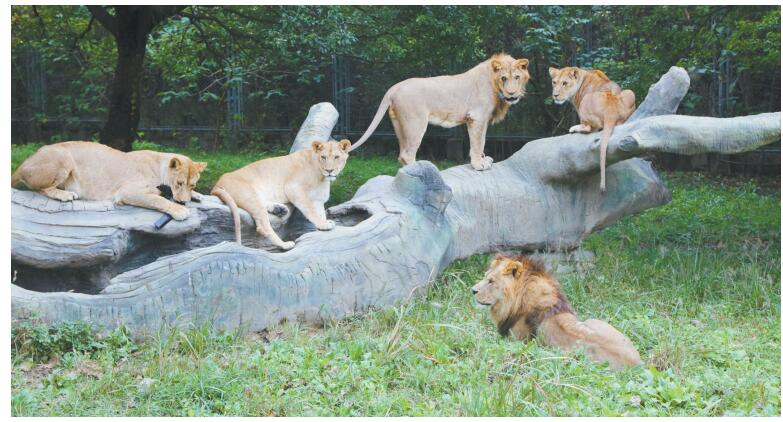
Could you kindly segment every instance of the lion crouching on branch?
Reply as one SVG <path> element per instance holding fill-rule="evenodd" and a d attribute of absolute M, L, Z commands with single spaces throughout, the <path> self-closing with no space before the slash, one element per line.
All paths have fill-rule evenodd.
<path fill-rule="evenodd" d="M 570 100 L 576 109 L 581 123 L 568 129 L 570 133 L 578 132 L 587 133 L 604 129 L 600 141 L 600 169 L 601 175 L 600 188 L 601 192 L 606 192 L 606 158 L 608 143 L 615 126 L 625 123 L 635 110 L 635 93 L 630 90 L 622 90 L 618 84 L 612 81 L 601 70 L 590 70 L 573 67 L 567 67 L 560 69 L 550 67 L 549 72 L 552 80 L 553 98 L 558 105 Z"/>
<path fill-rule="evenodd" d="M 515 339 L 526 340 L 535 336 L 545 344 L 568 351 L 583 345 L 592 360 L 602 362 L 608 362 L 612 370 L 641 364 L 640 355 L 629 339 L 609 324 L 603 321 L 594 319 L 579 321 L 563 293 L 558 281 L 546 272 L 540 262 L 524 256 L 516 257 L 498 254 L 493 260 L 483 279 L 472 287 L 472 291 L 478 303 L 490 307 L 490 316 L 497 325 L 499 333 L 504 336 L 511 334 Z"/>
<path fill-rule="evenodd" d="M 350 149 L 355 150 L 371 136 L 388 110 L 400 146 L 399 161 L 403 166 L 416 161 L 416 154 L 428 125 L 432 124 L 447 128 L 467 124 L 470 143 L 470 163 L 475 170 L 485 170 L 491 167 L 492 158 L 484 155 L 485 138 L 488 125 L 503 121 L 510 106 L 517 103 L 525 94 L 525 87 L 530 77 L 528 71 L 528 59 L 517 59 L 505 54 L 496 54 L 462 74 L 408 79 L 394 85 L 386 92 L 370 125 L 364 134 Z"/>
<path fill-rule="evenodd" d="M 327 219 L 324 204 L 329 200 L 330 186 L 345 166 L 349 155 L 350 140 L 344 139 L 339 142 L 333 141 L 324 142 L 312 141 L 311 147 L 283 156 L 260 160 L 234 171 L 222 175 L 211 192 L 229 206 L 234 222 L 236 242 L 241 244 L 241 222 L 238 209 L 243 209 L 251 215 L 255 223 L 257 233 L 277 247 L 287 251 L 295 246 L 293 241 L 283 241 L 272 227 L 267 213 L 284 214 L 288 212 L 287 204 L 292 204 L 319 230 L 332 230 L 335 226 L 334 221 Z"/>

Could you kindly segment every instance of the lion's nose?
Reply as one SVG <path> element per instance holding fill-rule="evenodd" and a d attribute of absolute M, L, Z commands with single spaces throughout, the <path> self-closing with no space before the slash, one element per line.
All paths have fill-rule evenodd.
<path fill-rule="evenodd" d="M 478 289 L 474 287 L 473 289 L 472 287 L 472 292 L 474 295 L 478 293 Z"/>

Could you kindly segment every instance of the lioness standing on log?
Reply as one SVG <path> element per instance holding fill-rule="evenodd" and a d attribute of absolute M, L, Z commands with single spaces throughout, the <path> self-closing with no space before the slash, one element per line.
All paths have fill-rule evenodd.
<path fill-rule="evenodd" d="M 567 67 L 560 69 L 550 67 L 549 72 L 552 80 L 553 98 L 557 104 L 562 104 L 567 101 L 571 101 L 576 109 L 581 123 L 570 128 L 569 132 L 580 132 L 587 133 L 603 129 L 600 144 L 600 165 L 601 177 L 600 188 L 603 193 L 606 189 L 605 170 L 608 141 L 615 126 L 624 123 L 635 110 L 635 94 L 630 90 L 621 90 L 620 86 L 611 80 L 601 70 L 588 70 L 575 67 Z"/>
<path fill-rule="evenodd" d="M 344 139 L 339 142 L 333 141 L 324 142 L 313 141 L 310 148 L 300 150 L 288 155 L 260 160 L 234 171 L 222 175 L 215 185 L 211 193 L 219 198 L 230 208 L 234 222 L 236 243 L 241 244 L 241 222 L 238 209 L 243 208 L 254 218 L 257 233 L 281 249 L 288 250 L 294 247 L 294 241 L 284 241 L 274 232 L 267 213 L 288 212 L 286 204 L 293 204 L 319 230 L 332 230 L 336 223 L 327 219 L 324 205 L 329 199 L 330 185 L 344 168 L 348 158 L 348 149 L 351 144 L 349 140 Z"/>
<path fill-rule="evenodd" d="M 528 257 L 520 256 L 516 257 L 498 254 L 493 260 L 483 279 L 471 288 L 477 303 L 490 307 L 490 315 L 502 337 L 510 334 L 516 339 L 525 341 L 532 337 L 537 337 L 545 344 L 568 350 L 583 345 L 591 359 L 601 362 L 608 362 L 611 368 L 616 369 L 641 364 L 639 353 L 628 338 L 604 321 L 593 319 L 578 321 L 557 280 L 547 273 L 541 263 Z"/>
<path fill-rule="evenodd" d="M 527 58 L 517 59 L 505 54 L 496 54 L 463 74 L 408 79 L 392 86 L 386 93 L 368 129 L 350 150 L 356 149 L 370 137 L 382 120 L 384 112 L 388 110 L 400 146 L 399 161 L 403 166 L 416 161 L 416 154 L 429 123 L 449 128 L 463 124 L 467 124 L 470 143 L 470 158 L 472 167 L 477 170 L 485 170 L 491 167 L 492 158 L 484 155 L 485 137 L 488 125 L 503 121 L 511 104 L 516 104 L 525 94 L 525 88 L 529 78 Z"/>
<path fill-rule="evenodd" d="M 110 200 L 117 204 L 124 204 L 157 210 L 168 214 L 177 220 L 185 220 L 190 213 L 186 207 L 163 197 L 158 187 L 164 185 L 171 188 L 174 201 L 183 203 L 191 200 L 192 196 L 200 194 L 192 192 L 207 162 L 194 162 L 184 155 L 151 151 L 123 152 L 95 142 L 71 141 L 44 146 L 22 163 L 12 177 L 12 188 L 21 181 L 28 187 L 50 198 L 62 201 L 71 201 L 79 198 L 87 200 Z"/>

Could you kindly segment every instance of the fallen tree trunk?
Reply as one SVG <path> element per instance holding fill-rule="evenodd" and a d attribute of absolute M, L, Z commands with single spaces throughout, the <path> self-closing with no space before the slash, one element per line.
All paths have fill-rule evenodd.
<path fill-rule="evenodd" d="M 192 215 L 184 221 L 173 220 L 159 230 L 152 224 L 161 216 L 158 211 L 130 206 L 119 206 L 109 201 L 84 201 L 60 202 L 32 192 L 12 189 L 11 212 L 12 265 L 18 284 L 33 290 L 44 291 L 59 291 L 76 290 L 81 292 L 96 293 L 106 286 L 113 276 L 149 263 L 160 257 L 233 240 L 233 222 L 228 208 L 217 197 L 204 195 L 201 203 L 191 202 L 187 204 Z M 312 140 L 328 139 L 339 115 L 330 103 L 320 103 L 311 107 L 310 113 L 297 134 L 292 150 L 307 147 Z M 287 240 L 313 229 L 300 214 L 291 220 L 293 207 L 289 207 L 288 213 L 283 215 L 270 214 L 270 222 L 279 235 Z M 243 244 L 251 247 L 274 249 L 273 245 L 256 234 L 252 217 L 244 210 L 240 210 L 243 230 Z"/>
<path fill-rule="evenodd" d="M 37 292 L 12 286 L 12 316 L 22 319 L 36 314 L 45 321 L 87 320 L 109 329 L 125 324 L 137 335 L 156 331 L 162 326 L 212 321 L 219 329 L 240 326 L 257 330 L 286 319 L 315 320 L 340 317 L 374 306 L 386 306 L 410 296 L 411 291 L 428 283 L 454 259 L 499 249 L 562 250 L 575 249 L 586 235 L 626 215 L 666 203 L 672 198 L 647 161 L 635 157 L 659 151 L 693 154 L 707 152 L 739 152 L 780 140 L 780 113 L 725 119 L 672 115 L 688 89 L 688 77 L 683 69 L 672 68 L 652 89 L 629 122 L 616 128 L 608 146 L 607 193 L 599 193 L 597 134 L 574 134 L 532 141 L 508 159 L 481 173 L 462 165 L 440 172 L 425 160 L 402 168 L 395 177 L 381 175 L 366 182 L 350 201 L 328 210 L 338 227 L 329 232 L 309 231 L 298 237 L 296 248 L 283 253 L 254 249 L 226 242 L 169 255 L 114 276 L 100 294 Z M 211 238 L 219 238 L 231 229 L 218 227 Z M 179 236 L 187 240 L 195 230 Z"/>

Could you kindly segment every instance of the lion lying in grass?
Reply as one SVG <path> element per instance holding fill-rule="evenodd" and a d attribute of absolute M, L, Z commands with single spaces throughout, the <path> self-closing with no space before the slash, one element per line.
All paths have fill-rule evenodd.
<path fill-rule="evenodd" d="M 492 262 L 483 279 L 472 287 L 472 291 L 478 303 L 490 307 L 490 315 L 497 325 L 500 335 L 507 336 L 510 332 L 517 340 L 526 340 L 532 337 L 537 337 L 545 344 L 557 347 L 567 351 L 581 345 L 585 346 L 588 354 L 594 361 L 607 362 L 612 369 L 620 369 L 626 366 L 641 364 L 640 355 L 629 339 L 606 322 L 594 319 L 579 321 L 563 293 L 558 281 L 546 272 L 542 264 L 528 257 L 513 257 L 498 254 Z"/>

